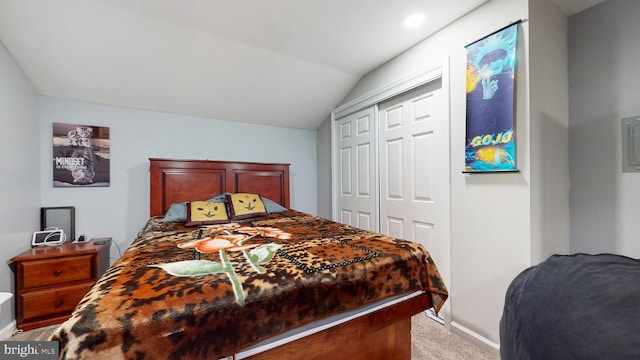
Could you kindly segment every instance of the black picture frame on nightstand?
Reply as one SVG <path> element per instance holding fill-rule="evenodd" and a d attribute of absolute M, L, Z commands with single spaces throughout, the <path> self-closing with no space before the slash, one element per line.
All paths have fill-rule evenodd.
<path fill-rule="evenodd" d="M 75 206 L 59 206 L 55 207 L 41 207 L 41 231 L 54 229 L 54 228 L 63 230 L 63 231 L 66 236 L 66 241 L 72 242 L 75 241 Z"/>

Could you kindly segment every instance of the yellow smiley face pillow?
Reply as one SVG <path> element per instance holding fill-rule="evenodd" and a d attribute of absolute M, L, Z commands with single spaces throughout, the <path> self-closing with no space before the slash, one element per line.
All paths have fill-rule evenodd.
<path fill-rule="evenodd" d="M 225 203 L 221 202 L 197 201 L 187 203 L 187 217 L 185 225 L 188 226 L 196 226 L 214 224 L 224 223 L 229 221 L 228 215 L 227 215 Z"/>
<path fill-rule="evenodd" d="M 257 194 L 243 193 L 236 193 L 234 194 L 228 194 L 227 199 L 231 220 L 237 220 L 260 216 L 268 215 L 261 197 Z"/>

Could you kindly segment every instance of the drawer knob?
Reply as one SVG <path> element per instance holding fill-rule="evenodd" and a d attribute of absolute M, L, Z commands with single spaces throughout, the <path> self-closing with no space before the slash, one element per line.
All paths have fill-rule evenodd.
<path fill-rule="evenodd" d="M 56 275 L 54 276 L 59 276 L 61 275 L 63 271 L 59 269 L 57 270 L 56 270 L 54 274 Z"/>
<path fill-rule="evenodd" d="M 55 308 L 57 308 L 61 306 L 63 302 L 64 301 L 58 300 L 55 302 Z"/>

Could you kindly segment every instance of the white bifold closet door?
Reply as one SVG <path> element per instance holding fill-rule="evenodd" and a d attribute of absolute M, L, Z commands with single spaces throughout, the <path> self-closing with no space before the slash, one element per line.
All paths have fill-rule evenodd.
<path fill-rule="evenodd" d="M 380 101 L 354 113 L 336 119 L 333 126 L 334 219 L 350 225 L 422 244 L 429 251 L 445 280 L 450 278 L 450 173 L 448 88 L 444 87 L 441 75 L 420 86 Z M 447 302 L 439 320 L 444 321 L 444 313 L 449 313 L 449 306 Z"/>
<path fill-rule="evenodd" d="M 371 231 L 379 231 L 377 207 L 377 179 L 376 156 L 375 107 L 372 106 L 337 120 L 335 131 L 336 163 L 333 170 L 337 172 L 337 220 L 343 223 Z"/>
<path fill-rule="evenodd" d="M 379 104 L 380 210 L 380 232 L 395 237 L 420 243 L 426 247 L 435 259 L 440 259 L 447 254 L 444 246 L 448 246 L 448 210 L 449 184 L 448 121 L 443 97 L 442 82 L 438 79 L 409 92 L 396 97 Z"/>

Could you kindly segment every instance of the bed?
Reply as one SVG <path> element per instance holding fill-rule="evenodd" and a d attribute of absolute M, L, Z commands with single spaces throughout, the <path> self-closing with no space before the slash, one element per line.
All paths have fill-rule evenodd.
<path fill-rule="evenodd" d="M 447 298 L 447 290 L 428 252 L 418 244 L 366 231 L 290 209 L 289 165 L 199 160 L 152 159 L 150 163 L 150 218 L 129 247 L 80 302 L 69 320 L 56 329 L 51 339 L 59 342 L 61 358 L 94 358 L 180 359 L 184 358 L 311 359 L 339 358 L 360 359 L 410 359 L 410 317 L 432 307 L 437 312 Z M 183 206 L 187 208 L 187 220 L 171 218 Z M 214 222 L 202 222 L 201 213 Z M 224 214 L 218 210 L 221 203 L 225 209 Z"/>
<path fill-rule="evenodd" d="M 638 286 L 640 279 L 640 260 L 613 254 L 581 254 L 553 255 L 543 262 L 525 270 L 513 280 L 507 291 L 503 313 L 500 323 L 500 355 L 503 360 L 629 359 L 640 359 L 640 323 L 637 319 L 637 314 L 640 309 L 640 293 Z"/>

